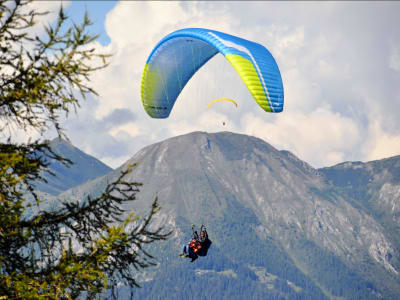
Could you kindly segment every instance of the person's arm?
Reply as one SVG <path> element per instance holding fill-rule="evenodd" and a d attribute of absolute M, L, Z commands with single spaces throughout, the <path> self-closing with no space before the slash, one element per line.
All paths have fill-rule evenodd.
<path fill-rule="evenodd" d="M 198 240 L 199 236 L 198 235 L 197 230 L 195 230 L 195 226 L 196 225 L 192 224 L 192 228 L 193 238 L 197 240 Z"/>

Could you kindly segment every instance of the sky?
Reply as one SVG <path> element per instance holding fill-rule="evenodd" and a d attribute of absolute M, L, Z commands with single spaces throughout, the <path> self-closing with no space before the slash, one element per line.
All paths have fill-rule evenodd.
<path fill-rule="evenodd" d="M 49 2 L 37 1 L 36 5 L 47 6 L 49 10 L 56 10 L 61 3 L 74 21 L 79 23 L 86 9 L 95 23 L 90 30 L 101 36 L 93 45 L 101 51 L 113 54 L 109 66 L 93 75 L 90 83 L 100 96 L 92 96 L 83 101 L 77 114 L 71 114 L 62 124 L 72 143 L 83 151 L 94 156 L 113 168 L 118 167 L 143 147 L 171 137 L 196 131 L 216 132 L 229 131 L 258 137 L 280 150 L 288 150 L 315 168 L 329 166 L 345 161 L 370 161 L 400 154 L 400 20 L 400 2 L 394 1 L 291 2 L 287 1 L 268 2 L 161 1 L 150 2 L 130 1 L 53 1 Z M 201 27 L 224 32 L 262 44 L 272 53 L 279 67 L 283 81 L 285 97 L 284 111 L 278 114 L 265 113 L 252 98 L 244 84 L 223 56 L 217 55 L 196 73 L 179 96 L 168 119 L 151 119 L 144 110 L 140 97 L 141 76 L 147 58 L 156 43 L 169 33 L 185 27 Z M 229 103 L 220 103 L 207 110 L 207 104 L 216 97 L 230 97 L 239 103 L 237 108 Z M 43 21 L 50 22 L 54 19 L 54 13 Z"/>

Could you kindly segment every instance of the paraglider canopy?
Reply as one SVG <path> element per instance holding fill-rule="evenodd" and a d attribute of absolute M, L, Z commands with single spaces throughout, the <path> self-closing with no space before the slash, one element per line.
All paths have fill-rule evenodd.
<path fill-rule="evenodd" d="M 154 48 L 148 58 L 143 72 L 141 86 L 141 100 L 146 111 L 152 118 L 167 118 L 170 113 L 177 98 L 188 81 L 203 65 L 217 53 L 221 53 L 232 65 L 246 85 L 251 94 L 260 107 L 265 111 L 277 113 L 283 111 L 284 93 L 281 75 L 278 66 L 269 51 L 263 46 L 257 43 L 217 31 L 199 28 L 187 28 L 173 32 L 162 39 Z"/>
<path fill-rule="evenodd" d="M 236 107 L 238 106 L 237 102 L 231 99 L 227 98 L 217 98 L 219 99 L 215 99 L 210 102 L 207 106 L 207 109 L 209 109 L 214 103 L 222 101 L 232 102 Z"/>

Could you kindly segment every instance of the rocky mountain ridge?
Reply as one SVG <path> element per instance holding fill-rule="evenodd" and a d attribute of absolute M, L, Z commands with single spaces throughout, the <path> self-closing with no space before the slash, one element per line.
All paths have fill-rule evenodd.
<path fill-rule="evenodd" d="M 94 157 L 85 153 L 68 142 L 59 138 L 55 138 L 50 142 L 50 146 L 55 153 L 63 156 L 71 160 L 73 163 L 69 168 L 59 162 L 54 160 L 49 160 L 49 170 L 55 174 L 54 176 L 47 172 L 43 174 L 48 183 L 40 182 L 36 183 L 36 189 L 42 192 L 48 193 L 52 195 L 57 195 L 64 191 L 108 173 L 113 170 L 112 169 Z"/>
<path fill-rule="evenodd" d="M 399 264 L 399 240 L 392 235 L 399 231 L 398 214 L 400 187 L 400 157 L 368 163 L 350 162 L 316 170 L 287 151 L 279 151 L 264 141 L 254 137 L 226 132 L 214 133 L 195 132 L 166 140 L 144 148 L 118 169 L 60 194 L 61 199 L 81 199 L 88 195 L 96 195 L 125 168 L 131 163 L 139 163 L 127 179 L 144 183 L 137 201 L 126 207 L 127 210 L 134 209 L 140 214 L 146 211 L 157 194 L 162 208 L 158 221 L 174 229 L 174 235 L 167 244 L 153 249 L 160 261 L 159 267 L 143 275 L 144 288 L 136 294 L 160 290 L 167 291 L 178 298 L 184 298 L 188 287 L 176 283 L 180 288 L 173 291 L 168 287 L 160 284 L 173 269 L 181 280 L 195 275 L 201 285 L 209 282 L 211 275 L 216 284 L 223 281 L 229 288 L 218 292 L 224 297 L 231 296 L 228 291 L 240 280 L 246 280 L 257 291 L 253 295 L 256 300 L 259 294 L 290 299 L 294 297 L 308 299 L 333 298 L 337 297 L 375 299 L 396 297 L 400 295 Z M 191 269 L 194 273 L 188 273 L 181 261 L 177 261 L 176 254 L 189 237 L 189 228 L 192 223 L 207 225 L 214 243 L 211 255 Z M 231 248 L 226 249 L 227 242 Z"/>

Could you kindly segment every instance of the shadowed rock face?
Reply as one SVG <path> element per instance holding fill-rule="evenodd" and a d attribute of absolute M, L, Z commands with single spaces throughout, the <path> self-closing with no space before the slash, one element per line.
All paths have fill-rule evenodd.
<path fill-rule="evenodd" d="M 255 290 L 273 297 L 321 298 L 327 297 L 362 298 L 366 295 L 371 298 L 392 297 L 400 294 L 398 238 L 393 237 L 393 233 L 399 233 L 400 157 L 392 158 L 389 163 L 385 160 L 367 163 L 346 163 L 328 168 L 316 170 L 287 151 L 279 151 L 264 141 L 254 137 L 226 132 L 214 133 L 195 132 L 175 137 L 142 149 L 120 168 L 106 175 L 62 193 L 61 197 L 67 199 L 99 194 L 107 183 L 117 177 L 121 169 L 133 163 L 139 163 L 127 179 L 144 183 L 137 200 L 126 207 L 139 213 L 147 210 L 157 194 L 162 208 L 158 220 L 175 230 L 173 237 L 164 245 L 157 246 L 153 250 L 156 255 L 162 253 L 158 269 L 146 273 L 144 291 L 157 290 L 157 282 L 165 280 L 172 269 L 182 276 L 188 272 L 182 262 L 175 259 L 183 243 L 189 238 L 190 224 L 206 224 L 214 242 L 210 257 L 200 260 L 193 274 L 200 283 L 205 282 L 204 273 L 217 280 L 229 280 L 228 287 L 223 295 L 227 297 L 231 281 L 251 280 Z M 167 291 L 179 298 L 186 292 L 184 284 L 176 291 Z M 227 251 L 225 244 L 231 245 Z"/>
<path fill-rule="evenodd" d="M 112 169 L 97 159 L 91 156 L 86 154 L 66 141 L 57 138 L 51 141 L 50 146 L 54 152 L 66 158 L 68 158 L 73 162 L 73 166 L 67 167 L 57 161 L 50 161 L 49 169 L 57 176 L 53 176 L 49 173 L 45 173 L 44 176 L 48 182 L 47 184 L 40 182 L 36 184 L 36 189 L 42 192 L 48 193 L 52 195 L 56 195 L 71 188 L 84 183 L 88 181 L 104 175 L 112 171 Z"/>

